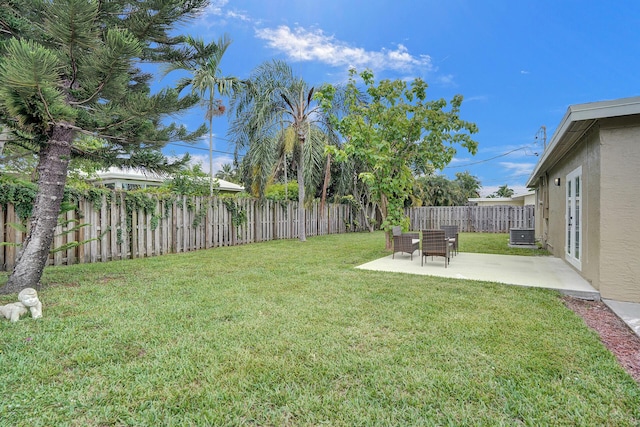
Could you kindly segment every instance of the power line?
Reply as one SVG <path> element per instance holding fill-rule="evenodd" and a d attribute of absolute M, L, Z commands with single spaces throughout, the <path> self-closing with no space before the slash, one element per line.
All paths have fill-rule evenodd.
<path fill-rule="evenodd" d="M 497 178 L 485 180 L 483 180 L 483 185 L 490 184 L 488 185 L 495 184 L 501 184 L 505 182 L 507 180 L 512 180 L 524 178 L 527 178 L 531 175 L 528 173 L 521 173 L 523 174 L 511 175 L 506 177 L 506 179 L 502 178 Z"/>
<path fill-rule="evenodd" d="M 496 159 L 502 157 L 506 156 L 516 151 L 525 150 L 525 155 L 529 155 L 533 155 L 538 156 L 538 152 L 533 151 L 532 154 L 530 154 L 526 151 L 532 146 L 536 147 L 535 146 L 541 143 L 543 150 L 546 148 L 546 126 L 542 125 L 537 132 L 532 143 L 509 151 L 505 153 L 486 159 L 461 165 L 447 166 L 443 169 L 460 168 L 469 166 L 488 162 Z"/>
<path fill-rule="evenodd" d="M 198 150 L 205 151 L 209 152 L 209 149 L 204 147 L 193 146 L 184 144 L 176 143 L 169 143 L 166 145 L 171 145 L 188 148 Z M 233 152 L 229 152 L 217 150 L 212 150 L 213 152 L 225 154 L 234 155 L 234 153 Z M 238 156 L 242 157 L 242 154 Z"/>
<path fill-rule="evenodd" d="M 461 168 L 469 166 L 488 162 L 496 159 L 502 157 L 506 156 L 516 151 L 522 150 L 526 150 L 530 146 L 524 146 L 509 151 L 507 152 L 490 158 L 464 164 L 463 165 L 447 166 L 443 169 L 457 168 Z M 537 153 L 534 154 L 537 155 Z"/>

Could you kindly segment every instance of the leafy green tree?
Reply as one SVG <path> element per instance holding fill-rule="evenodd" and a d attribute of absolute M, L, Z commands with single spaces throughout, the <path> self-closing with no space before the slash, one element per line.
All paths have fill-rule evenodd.
<path fill-rule="evenodd" d="M 463 206 L 467 204 L 469 198 L 479 197 L 479 191 L 481 187 L 481 183 L 476 177 L 469 174 L 469 172 L 458 172 L 454 180 L 449 180 L 445 175 L 430 174 L 422 176 L 416 179 L 413 195 L 411 197 L 413 206 L 427 205 L 425 206 Z"/>
<path fill-rule="evenodd" d="M 269 185 L 266 189 L 265 193 L 265 197 L 270 200 L 279 201 L 285 201 L 290 200 L 294 201 L 298 200 L 298 189 L 296 181 L 291 181 L 286 184 L 277 183 Z"/>
<path fill-rule="evenodd" d="M 460 204 L 460 189 L 455 181 L 451 181 L 444 175 L 432 174 L 417 178 L 415 182 L 414 197 L 419 200 L 421 205 L 430 206 L 455 206 Z M 414 201 L 414 205 L 419 204 Z"/>
<path fill-rule="evenodd" d="M 478 179 L 478 178 L 472 175 L 468 171 L 455 173 L 456 177 L 455 182 L 459 188 L 460 194 L 460 199 L 456 205 L 466 205 L 469 198 L 476 198 L 480 197 L 481 182 Z"/>
<path fill-rule="evenodd" d="M 0 159 L 0 172 L 3 174 L 8 174 L 24 180 L 31 180 L 35 173 L 37 162 L 37 156 L 31 151 L 15 145 L 8 144 L 6 148 L 3 151 L 2 157 Z"/>
<path fill-rule="evenodd" d="M 171 193 L 190 196 L 202 196 L 211 195 L 211 187 L 209 181 L 210 175 L 204 172 L 199 164 L 196 164 L 191 167 L 187 166 L 183 167 L 180 171 L 171 174 L 171 178 L 166 181 L 161 187 L 168 189 Z M 219 186 L 214 182 L 214 191 L 217 191 Z"/>
<path fill-rule="evenodd" d="M 11 135 L 9 142 L 35 152 L 38 157 L 37 175 L 38 191 L 34 205 L 30 228 L 11 274 L 2 292 L 15 292 L 25 287 L 37 286 L 46 262 L 62 200 L 70 159 L 80 156 L 95 159 L 106 166 L 139 167 L 157 171 L 173 171 L 189 159 L 171 162 L 161 153 L 161 148 L 169 141 L 194 141 L 206 131 L 204 127 L 190 134 L 183 126 L 162 123 L 164 119 L 194 106 L 199 101 L 196 95 L 181 97 L 176 89 L 167 89 L 151 94 L 150 85 L 151 75 L 137 67 L 141 63 L 183 59 L 183 52 L 179 49 L 182 38 L 171 35 L 176 25 L 191 18 L 207 4 L 206 0 L 104 1 L 69 0 L 14 0 L 3 3 L 0 39 L 0 122 L 10 127 Z M 86 147 L 80 135 L 91 135 L 105 142 L 95 147 Z"/>
<path fill-rule="evenodd" d="M 205 117 L 209 124 L 209 141 L 210 195 L 213 196 L 214 183 L 213 164 L 213 118 L 224 114 L 225 108 L 221 99 L 216 99 L 216 91 L 222 96 L 227 96 L 240 87 L 241 83 L 235 76 L 221 76 L 220 64 L 224 54 L 231 43 L 231 39 L 226 35 L 214 42 L 207 44 L 200 38 L 194 38 L 186 35 L 185 42 L 187 49 L 187 59 L 170 63 L 165 69 L 166 74 L 176 70 L 185 70 L 190 73 L 191 77 L 181 79 L 178 84 L 178 89 L 181 90 L 190 86 L 192 91 L 203 98 L 203 103 L 206 109 Z"/>
<path fill-rule="evenodd" d="M 296 169 L 298 186 L 299 241 L 306 241 L 306 231 L 304 206 L 307 190 L 322 179 L 322 173 L 325 162 L 324 146 L 333 138 L 322 111 L 313 99 L 314 88 L 309 86 L 304 80 L 295 76 L 290 66 L 281 60 L 263 63 L 253 71 L 244 88 L 233 97 L 232 106 L 235 117 L 230 129 L 230 134 L 236 144 L 236 151 L 246 148 L 243 169 L 248 175 L 245 184 L 256 195 L 262 197 L 268 184 L 272 183 L 277 166 L 291 154 L 291 167 Z M 289 152 L 289 141 L 293 143 Z M 284 172 L 288 166 L 284 166 Z"/>
<path fill-rule="evenodd" d="M 419 78 L 410 83 L 403 80 L 383 80 L 375 84 L 373 73 L 368 70 L 358 74 L 352 69 L 346 91 L 346 104 L 348 113 L 340 118 L 333 115 L 334 125 L 346 140 L 342 149 L 331 150 L 340 159 L 355 157 L 365 165 L 365 171 L 358 176 L 366 183 L 378 205 L 382 219 L 382 227 L 386 232 L 386 247 L 391 248 L 390 234 L 392 226 L 405 224 L 404 205 L 412 190 L 414 181 L 413 170 L 422 171 L 441 169 L 450 162 L 456 152 L 455 144 L 460 145 L 475 154 L 477 143 L 469 136 L 477 131 L 476 125 L 460 119 L 459 112 L 463 96 L 457 95 L 450 101 L 450 111 L 445 111 L 448 102 L 441 100 L 428 101 L 426 95 L 427 84 Z M 334 95 L 336 91 L 335 87 L 327 85 L 317 95 L 324 108 L 331 108 Z M 358 75 L 362 79 L 366 90 L 364 94 L 360 91 L 357 80 Z"/>

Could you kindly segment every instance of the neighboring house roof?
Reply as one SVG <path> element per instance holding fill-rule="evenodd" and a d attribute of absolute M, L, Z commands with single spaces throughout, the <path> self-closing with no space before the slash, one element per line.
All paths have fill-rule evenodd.
<path fill-rule="evenodd" d="M 531 191 L 529 192 L 520 194 L 505 198 L 492 198 L 488 197 L 474 198 L 469 198 L 468 201 L 474 203 L 487 203 L 496 204 L 517 202 L 521 202 L 524 204 L 527 197 L 534 196 L 536 192 Z"/>
<path fill-rule="evenodd" d="M 109 170 L 97 172 L 97 176 L 104 182 L 126 181 L 131 182 L 145 182 L 151 184 L 160 185 L 167 179 L 167 175 L 158 174 L 153 172 L 145 171 L 137 169 L 125 170 L 115 167 L 110 167 Z M 222 179 L 214 178 L 214 181 L 218 183 L 218 189 L 221 191 L 240 192 L 245 188 L 239 185 Z"/>
<path fill-rule="evenodd" d="M 530 188 L 535 186 L 541 172 L 552 168 L 589 130 L 599 119 L 640 114 L 640 97 L 631 97 L 614 100 L 572 105 L 568 109 L 561 122 L 555 131 L 549 143 L 526 184 Z"/>
<path fill-rule="evenodd" d="M 239 192 L 244 190 L 244 187 L 234 183 L 224 180 L 218 178 L 214 178 L 215 181 L 218 182 L 219 186 L 219 190 L 226 191 L 234 191 Z"/>
<path fill-rule="evenodd" d="M 160 184 L 167 180 L 165 176 L 153 172 L 145 171 L 138 169 L 128 169 L 126 170 L 115 167 L 110 167 L 109 169 L 95 173 L 102 181 L 127 180 L 131 180 L 156 183 Z"/>

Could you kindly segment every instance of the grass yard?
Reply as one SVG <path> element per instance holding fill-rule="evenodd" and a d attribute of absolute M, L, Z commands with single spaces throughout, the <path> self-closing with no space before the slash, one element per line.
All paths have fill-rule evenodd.
<path fill-rule="evenodd" d="M 547 250 L 511 247 L 508 246 L 509 240 L 509 234 L 503 233 L 460 233 L 459 238 L 459 250 L 464 252 L 509 255 L 538 256 L 545 256 L 550 254 Z"/>
<path fill-rule="evenodd" d="M 27 317 L 16 323 L 0 321 L 0 426 L 282 426 L 313 425 L 350 426 L 449 425 L 583 425 L 636 426 L 640 424 L 640 389 L 590 329 L 552 291 L 453 279 L 357 270 L 352 267 L 385 255 L 382 233 L 360 233 L 309 238 L 308 242 L 280 241 L 127 261 L 48 268 L 43 278 L 46 288 L 39 293 L 45 316 L 38 321 Z M 461 251 L 479 250 L 466 233 L 461 238 Z M 15 296 L 0 296 L 1 305 L 15 300 Z"/>

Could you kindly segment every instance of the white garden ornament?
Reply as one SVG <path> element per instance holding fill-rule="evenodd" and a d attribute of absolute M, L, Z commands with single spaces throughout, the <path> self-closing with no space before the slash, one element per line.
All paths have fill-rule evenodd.
<path fill-rule="evenodd" d="M 19 302 L 10 303 L 0 307 L 0 314 L 12 322 L 18 321 L 20 317 L 30 311 L 32 318 L 36 319 L 42 317 L 42 304 L 38 298 L 36 289 L 31 288 L 24 288 L 18 295 Z"/>

